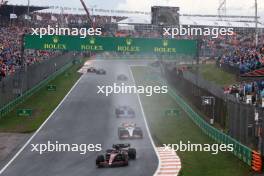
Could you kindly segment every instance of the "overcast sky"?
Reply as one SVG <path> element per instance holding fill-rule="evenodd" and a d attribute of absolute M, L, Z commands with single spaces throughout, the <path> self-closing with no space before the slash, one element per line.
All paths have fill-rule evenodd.
<path fill-rule="evenodd" d="M 219 5 L 219 0 L 84 0 L 88 7 L 92 7 L 96 5 L 96 8 L 111 9 L 135 10 L 141 11 L 145 11 L 150 12 L 151 6 L 156 5 L 163 5 L 176 6 L 180 7 L 180 13 L 197 14 L 217 14 L 217 9 Z M 227 15 L 254 15 L 254 6 L 255 0 L 227 0 Z M 82 7 L 79 0 L 30 0 L 30 5 L 37 5 L 50 6 L 55 5 L 67 7 Z M 258 0 L 259 9 L 259 14 L 262 18 L 261 21 L 264 21 L 264 0 Z M 9 0 L 9 4 L 27 4 L 27 0 Z"/>

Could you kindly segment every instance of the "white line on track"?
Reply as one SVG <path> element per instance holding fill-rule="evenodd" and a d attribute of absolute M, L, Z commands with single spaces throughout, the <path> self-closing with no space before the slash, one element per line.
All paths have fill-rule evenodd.
<path fill-rule="evenodd" d="M 20 149 L 11 159 L 0 171 L 0 175 L 4 173 L 3 172 L 8 168 L 8 166 L 12 164 L 12 163 L 26 147 L 39 132 L 43 127 L 49 120 L 57 110 L 62 104 L 68 96 L 76 86 L 83 77 L 82 75 L 73 86 L 63 99 L 59 104 L 53 111 L 49 116 L 42 124 L 37 130 L 27 141 Z"/>
<path fill-rule="evenodd" d="M 149 137 L 152 145 L 157 157 L 158 157 L 158 167 L 154 174 L 155 176 L 157 175 L 159 170 L 160 170 L 160 157 L 157 149 L 153 140 L 149 129 L 148 122 L 147 122 L 145 114 L 143 108 L 141 101 L 141 100 L 138 93 L 137 92 L 137 96 L 140 106 L 143 117 L 146 127 L 148 134 Z M 135 84 L 136 84 L 132 71 L 130 66 L 128 66 L 130 73 L 131 76 L 134 83 Z"/>
<path fill-rule="evenodd" d="M 146 125 L 147 131 L 152 144 L 157 156 L 159 161 L 158 160 L 159 164 L 157 170 L 156 170 L 154 175 L 157 176 L 164 176 L 168 175 L 173 176 L 177 176 L 179 173 L 181 169 L 181 163 L 180 159 L 176 153 L 175 151 L 170 148 L 158 147 L 156 147 L 154 142 L 153 141 L 149 128 L 146 118 L 141 101 L 139 94 L 137 94 L 137 96 L 140 106 L 143 116 L 144 121 Z M 130 64 L 129 69 L 130 73 L 132 77 L 134 84 L 136 84 L 131 68 L 132 67 Z M 168 157 L 169 155 L 169 159 Z"/>

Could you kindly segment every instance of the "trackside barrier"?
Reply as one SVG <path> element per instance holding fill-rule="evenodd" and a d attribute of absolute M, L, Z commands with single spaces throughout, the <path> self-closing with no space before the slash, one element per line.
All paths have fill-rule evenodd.
<path fill-rule="evenodd" d="M 175 99 L 183 110 L 187 113 L 194 123 L 207 135 L 211 138 L 219 143 L 224 144 L 233 144 L 234 149 L 232 153 L 237 157 L 246 163 L 250 166 L 251 166 L 252 155 L 252 151 L 249 147 L 245 146 L 231 137 L 225 134 L 219 130 L 215 128 L 210 125 L 199 115 L 179 96 L 170 88 L 169 93 L 172 97 L 176 98 Z"/>
<path fill-rule="evenodd" d="M 190 107 L 180 96 L 175 93 L 177 91 L 170 87 L 168 88 L 169 92 L 168 91 L 169 95 L 174 98 L 179 105 L 188 115 L 195 124 L 208 136 L 219 143 L 228 145 L 229 144 L 233 144 L 233 146 L 234 150 L 232 152 L 235 156 L 250 166 L 252 165 L 252 154 L 253 150 L 246 146 L 242 144 L 233 138 L 229 136 L 217 129 L 208 124 L 205 120 Z M 164 85 L 168 85 L 167 83 L 161 80 L 158 82 Z"/>
<path fill-rule="evenodd" d="M 70 64 L 67 64 L 44 80 L 42 81 L 31 89 L 27 91 L 20 96 L 15 99 L 6 105 L 1 108 L 0 111 L 0 118 L 4 117 L 5 115 L 11 111 L 19 104 L 25 101 L 28 97 L 32 96 L 32 95 L 43 87 L 50 81 L 52 80 L 57 76 L 62 73 L 67 69 L 72 66 L 72 63 L 68 63 Z"/>
<path fill-rule="evenodd" d="M 262 170 L 262 161 L 261 154 L 256 151 L 252 151 L 252 162 L 251 166 L 254 171 L 257 172 L 261 172 Z"/>

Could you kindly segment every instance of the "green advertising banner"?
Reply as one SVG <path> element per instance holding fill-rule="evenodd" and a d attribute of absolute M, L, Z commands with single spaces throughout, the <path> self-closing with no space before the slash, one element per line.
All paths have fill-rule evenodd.
<path fill-rule="evenodd" d="M 17 112 L 17 116 L 23 117 L 27 117 L 32 115 L 32 109 L 18 109 Z"/>
<path fill-rule="evenodd" d="M 56 91 L 56 85 L 48 85 L 47 88 L 48 91 Z"/>
<path fill-rule="evenodd" d="M 165 115 L 166 117 L 175 116 L 179 116 L 180 114 L 180 110 L 178 109 L 170 109 L 165 111 Z"/>
<path fill-rule="evenodd" d="M 126 52 L 146 52 L 160 54 L 180 54 L 192 56 L 195 56 L 197 52 L 197 40 L 188 40 L 166 39 L 160 39 L 140 38 L 118 37 L 98 37 L 100 36 L 92 37 L 81 38 L 78 36 L 48 36 L 50 35 L 40 37 L 36 35 L 26 35 L 24 39 L 24 43 L 25 49 L 53 50 L 58 50 L 81 51 L 103 51 Z"/>

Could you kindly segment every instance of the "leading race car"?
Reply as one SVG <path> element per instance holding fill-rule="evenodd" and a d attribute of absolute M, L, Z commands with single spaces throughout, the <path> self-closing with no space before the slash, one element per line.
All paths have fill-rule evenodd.
<path fill-rule="evenodd" d="M 116 108 L 115 113 L 117 118 L 134 118 L 135 116 L 135 112 L 131 107 L 125 106 L 118 106 L 120 107 Z"/>
<path fill-rule="evenodd" d="M 105 155 L 101 155 L 97 156 L 96 161 L 96 165 L 98 168 L 107 167 L 117 167 L 128 166 L 129 162 L 129 160 L 135 160 L 136 158 L 136 149 L 134 148 L 130 148 L 130 144 L 114 144 L 112 148 L 107 150 Z"/>
<path fill-rule="evenodd" d="M 134 123 L 123 123 L 118 129 L 118 133 L 119 139 L 142 139 L 143 137 L 143 133 L 141 128 L 136 126 L 136 124 Z"/>
<path fill-rule="evenodd" d="M 106 73 L 107 72 L 103 69 L 98 69 L 94 72 L 96 72 L 96 74 L 101 75 L 105 75 Z"/>

